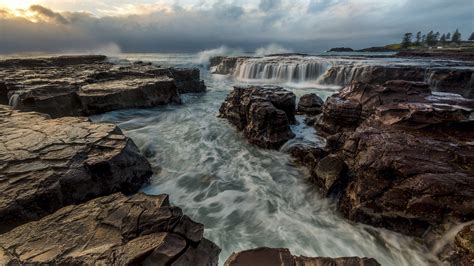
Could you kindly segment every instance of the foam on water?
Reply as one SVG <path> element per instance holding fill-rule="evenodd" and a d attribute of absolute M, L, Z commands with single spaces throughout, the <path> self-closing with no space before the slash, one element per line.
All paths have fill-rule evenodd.
<path fill-rule="evenodd" d="M 92 117 L 93 120 L 117 123 L 148 157 L 155 170 L 150 185 L 143 189 L 146 193 L 155 194 L 168 193 L 172 203 L 182 208 L 192 219 L 205 225 L 205 236 L 221 247 L 220 264 L 233 252 L 263 246 L 289 248 L 294 254 L 310 256 L 361 256 L 374 257 L 383 265 L 428 265 L 436 262 L 429 252 L 413 239 L 388 231 L 348 221 L 339 214 L 334 200 L 323 198 L 309 181 L 307 171 L 293 164 L 289 156 L 283 152 L 259 149 L 247 143 L 242 134 L 224 120 L 217 118 L 219 107 L 236 82 L 232 77 L 213 76 L 203 69 L 202 74 L 208 87 L 208 93 L 183 96 L 184 104 L 148 109 L 123 110 Z M 321 146 L 324 141 L 315 135 L 314 129 L 303 125 L 302 117 L 298 117 L 300 123 L 292 127 L 297 136 L 293 143 L 306 142 Z M 326 88 L 289 88 L 299 96 L 314 91 L 324 98 L 331 94 Z M 168 64 L 176 63 L 181 66 L 184 61 L 189 60 L 185 54 L 176 58 L 167 57 Z M 166 60 L 158 55 L 146 55 L 147 59 L 161 63 Z M 134 55 L 133 59 L 144 57 Z"/>

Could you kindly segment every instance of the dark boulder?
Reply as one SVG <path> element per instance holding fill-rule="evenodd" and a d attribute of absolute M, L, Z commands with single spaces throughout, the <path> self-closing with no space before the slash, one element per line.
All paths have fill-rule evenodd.
<path fill-rule="evenodd" d="M 239 87 L 235 87 L 233 91 L 228 95 L 225 101 L 220 108 L 220 114 L 219 116 L 226 119 L 240 130 L 244 131 L 244 134 L 250 142 L 264 148 L 277 149 L 294 136 L 289 126 L 291 122 L 295 121 L 294 115 L 296 95 L 279 87 L 251 87 L 245 88 Z"/>
<path fill-rule="evenodd" d="M 298 104 L 297 112 L 301 114 L 305 114 L 309 116 L 319 115 L 322 111 L 322 106 L 324 105 L 324 101 L 318 96 L 314 93 L 310 93 L 312 94 L 307 94 L 302 96 L 299 101 Z"/>

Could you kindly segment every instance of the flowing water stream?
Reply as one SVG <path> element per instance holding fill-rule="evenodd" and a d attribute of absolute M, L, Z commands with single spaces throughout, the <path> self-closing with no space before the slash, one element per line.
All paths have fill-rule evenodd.
<path fill-rule="evenodd" d="M 233 252 L 264 246 L 289 248 L 293 254 L 309 256 L 361 256 L 374 257 L 383 265 L 427 265 L 436 263 L 432 255 L 413 239 L 389 231 L 351 222 L 345 219 L 337 212 L 335 202 L 320 195 L 308 179 L 308 174 L 304 169 L 293 164 L 291 158 L 283 152 L 260 149 L 248 143 L 238 131 L 224 120 L 217 118 L 219 106 L 237 82 L 233 77 L 212 75 L 201 66 L 201 75 L 209 89 L 205 94 L 183 95 L 183 105 L 173 105 L 148 109 L 123 110 L 92 117 L 96 121 L 117 123 L 125 134 L 132 138 L 153 165 L 155 172 L 150 184 L 142 190 L 149 194 L 169 193 L 172 204 L 180 206 L 189 217 L 205 225 L 205 236 L 221 247 L 220 264 Z M 165 54 L 125 55 L 120 58 L 135 60 L 151 61 L 159 65 L 188 66 L 199 66 L 198 56 L 190 54 Z M 324 142 L 315 135 L 314 129 L 307 127 L 302 123 L 293 127 L 298 138 L 292 142 L 310 142 L 321 146 Z M 336 91 L 337 87 L 303 86 L 287 87 L 299 96 L 314 91 L 324 99 Z"/>

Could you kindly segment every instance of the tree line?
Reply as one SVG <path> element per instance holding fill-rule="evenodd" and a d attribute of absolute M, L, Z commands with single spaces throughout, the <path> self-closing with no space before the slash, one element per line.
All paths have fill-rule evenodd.
<path fill-rule="evenodd" d="M 426 34 L 422 34 L 422 32 L 418 32 L 414 37 L 413 33 L 405 33 L 401 43 L 401 48 L 406 48 L 414 46 L 418 47 L 421 46 L 433 46 L 441 44 L 441 45 L 445 45 L 453 43 L 459 45 L 461 44 L 462 40 L 462 35 L 457 28 L 453 34 L 449 33 L 445 34 L 444 32 L 442 35 L 438 32 L 431 31 Z M 470 41 L 474 41 L 474 31 L 468 39 Z"/>

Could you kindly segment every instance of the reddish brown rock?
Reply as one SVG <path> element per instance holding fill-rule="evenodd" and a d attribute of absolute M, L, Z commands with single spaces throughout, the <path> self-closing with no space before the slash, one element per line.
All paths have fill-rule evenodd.
<path fill-rule="evenodd" d="M 226 261 L 224 265 L 227 266 L 272 266 L 276 265 L 285 266 L 357 266 L 376 266 L 381 265 L 374 259 L 369 258 L 349 257 L 337 258 L 315 257 L 313 258 L 301 256 L 293 256 L 288 249 L 274 248 L 257 248 L 257 249 L 242 251 L 237 253 L 233 253 Z"/>
<path fill-rule="evenodd" d="M 309 116 L 313 116 L 317 115 L 321 113 L 322 106 L 324 105 L 324 102 L 320 97 L 313 93 L 309 94 L 307 94 L 302 96 L 299 101 L 298 104 L 297 112 L 301 114 L 304 114 Z"/>
<path fill-rule="evenodd" d="M 233 91 L 228 95 L 225 101 L 220 108 L 220 117 L 225 118 L 240 130 L 244 131 L 244 134 L 250 142 L 264 148 L 278 149 L 286 142 L 294 136 L 289 126 L 294 120 L 295 103 L 296 95 L 279 87 L 251 87 L 245 88 L 239 87 L 235 87 Z"/>
<path fill-rule="evenodd" d="M 126 193 L 136 192 L 143 184 L 147 182 L 152 173 L 150 165 L 130 139 L 124 136 L 116 126 L 109 124 L 96 124 L 91 122 L 86 118 L 77 118 L 69 117 L 58 119 L 50 119 L 45 115 L 32 112 L 21 112 L 13 110 L 9 107 L 0 105 L 0 164 L 0 216 L 2 220 L 0 227 L 0 232 L 4 232 L 19 224 L 29 221 L 38 219 L 66 205 L 80 203 L 98 196 L 105 195 L 119 191 Z"/>
<path fill-rule="evenodd" d="M 192 221 L 182 213 L 181 209 L 169 205 L 168 196 L 164 195 L 156 196 L 148 196 L 140 193 L 130 197 L 118 193 L 104 197 L 95 199 L 83 204 L 65 207 L 37 221 L 20 226 L 0 236 L 0 262 L 4 265 L 42 264 L 97 265 L 193 265 L 201 266 L 216 265 L 220 250 L 215 244 L 203 238 L 203 225 Z"/>
<path fill-rule="evenodd" d="M 342 158 L 347 168 L 347 179 L 341 176 L 343 191 L 339 204 L 340 210 L 350 219 L 395 230 L 411 235 L 422 236 L 430 229 L 446 223 L 470 221 L 474 216 L 474 128 L 474 122 L 471 115 L 474 102 L 453 94 L 431 94 L 428 85 L 403 81 L 390 81 L 381 86 L 358 83 L 352 84 L 328 100 L 323 109 L 323 116 L 316 127 L 328 135 L 328 148 L 333 156 Z"/>

